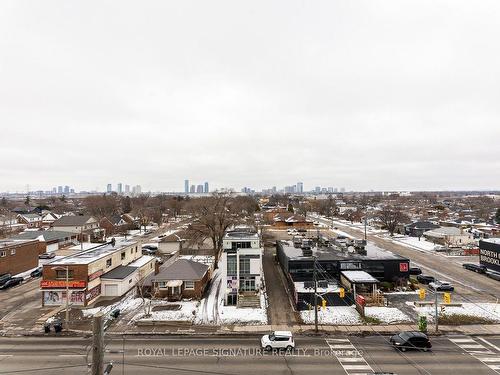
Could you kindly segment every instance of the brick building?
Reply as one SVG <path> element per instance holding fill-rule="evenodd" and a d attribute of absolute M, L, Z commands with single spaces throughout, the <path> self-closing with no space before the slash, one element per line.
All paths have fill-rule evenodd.
<path fill-rule="evenodd" d="M 0 274 L 9 274 L 14 275 L 25 272 L 38 266 L 38 258 L 40 246 L 44 246 L 37 240 L 16 240 L 9 239 L 5 240 L 0 240 Z"/>

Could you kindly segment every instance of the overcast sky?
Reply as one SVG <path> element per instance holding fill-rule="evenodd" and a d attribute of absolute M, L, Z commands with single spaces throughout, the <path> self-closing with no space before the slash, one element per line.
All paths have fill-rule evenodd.
<path fill-rule="evenodd" d="M 209 181 L 212 187 L 277 187 L 303 181 L 306 190 L 318 185 L 360 190 L 500 189 L 500 1 L 289 1 L 70 1 L 13 1 L 0 2 L 0 190 L 48 189 L 58 185 L 71 185 L 78 190 L 104 188 L 107 183 L 141 184 L 144 190 L 181 191 L 185 177 L 195 184 Z"/>

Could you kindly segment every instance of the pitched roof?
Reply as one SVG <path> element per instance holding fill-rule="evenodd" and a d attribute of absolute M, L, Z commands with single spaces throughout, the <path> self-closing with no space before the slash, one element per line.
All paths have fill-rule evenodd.
<path fill-rule="evenodd" d="M 49 230 L 45 231 L 29 231 L 23 232 L 11 237 L 14 239 L 25 239 L 27 240 L 32 239 L 36 239 L 41 236 L 42 236 L 45 242 L 51 242 L 49 241 L 59 240 L 76 236 L 76 234 L 68 232 L 60 231 L 51 231 Z"/>
<path fill-rule="evenodd" d="M 198 280 L 202 279 L 208 270 L 209 266 L 201 263 L 186 259 L 179 259 L 171 264 L 165 267 L 160 268 L 160 272 L 157 274 L 152 276 L 152 280 Z"/>
<path fill-rule="evenodd" d="M 78 226 L 86 224 L 90 219 L 95 220 L 93 217 L 86 215 L 84 216 L 64 216 L 55 221 L 54 220 L 53 226 Z"/>

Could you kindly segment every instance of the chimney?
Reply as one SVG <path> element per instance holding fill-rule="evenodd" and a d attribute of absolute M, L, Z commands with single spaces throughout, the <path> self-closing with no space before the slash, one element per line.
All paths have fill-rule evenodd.
<path fill-rule="evenodd" d="M 155 261 L 155 266 L 154 275 L 157 275 L 159 273 L 160 265 L 158 261 L 156 259 Z"/>

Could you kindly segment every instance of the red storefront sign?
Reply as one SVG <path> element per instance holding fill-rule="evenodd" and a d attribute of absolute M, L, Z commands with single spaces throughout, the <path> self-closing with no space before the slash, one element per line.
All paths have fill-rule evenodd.
<path fill-rule="evenodd" d="M 409 270 L 409 264 L 407 263 L 401 263 L 399 264 L 400 272 L 408 272 Z"/>
<path fill-rule="evenodd" d="M 86 281 L 72 281 L 71 279 L 67 284 L 65 280 L 42 280 L 40 284 L 41 288 L 67 288 L 65 287 L 74 288 L 85 288 L 86 286 Z"/>

